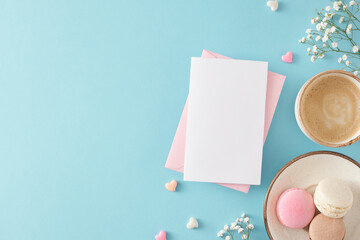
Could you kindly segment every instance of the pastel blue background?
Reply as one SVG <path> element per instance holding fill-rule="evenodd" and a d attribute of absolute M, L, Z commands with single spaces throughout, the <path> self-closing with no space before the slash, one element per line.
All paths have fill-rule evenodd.
<path fill-rule="evenodd" d="M 293 113 L 295 97 L 302 84 L 313 75 L 324 70 L 340 67 L 333 56 L 316 63 L 310 63 L 305 47 L 297 43 L 309 26 L 315 8 L 325 7 L 327 2 L 317 0 L 290 1 L 281 0 L 278 12 L 272 12 L 266 5 L 266 0 L 105 0 L 62 0 L 2 0 L 0 6 L 0 224 L 0 239 L 9 240 L 75 239 L 80 240 L 103 239 L 152 239 L 162 228 L 168 232 L 168 240 L 182 240 L 217 239 L 216 234 L 226 223 L 230 223 L 243 212 L 248 213 L 255 226 L 254 240 L 268 239 L 263 222 L 263 202 L 268 185 L 278 170 L 291 159 L 309 151 L 330 149 L 309 141 L 298 128 Z M 254 187 L 246 194 L 208 183 L 182 182 L 182 174 L 164 168 L 165 163 L 188 92 L 190 56 L 201 56 L 202 49 L 207 49 L 233 58 L 268 61 L 270 70 L 288 76 L 264 147 L 262 185 Z M 334 150 L 359 160 L 360 141 L 349 147 Z M 178 191 L 174 193 L 165 190 L 164 183 L 173 179 L 179 180 Z M 201 227 L 196 230 L 186 230 L 188 217 L 197 217 Z M 288 51 L 294 52 L 293 64 L 282 63 L 280 57 Z"/>

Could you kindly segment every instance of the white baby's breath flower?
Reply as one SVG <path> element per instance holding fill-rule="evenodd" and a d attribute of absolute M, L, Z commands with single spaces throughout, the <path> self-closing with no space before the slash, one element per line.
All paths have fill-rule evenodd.
<path fill-rule="evenodd" d="M 359 47 L 357 46 L 353 46 L 352 51 L 355 53 L 359 52 Z"/>
<path fill-rule="evenodd" d="M 230 240 L 232 238 L 230 236 L 226 236 L 225 239 L 226 240 Z"/>
<path fill-rule="evenodd" d="M 313 49 L 312 50 L 314 54 L 315 52 L 315 55 L 318 51 L 317 45 L 313 45 Z"/>
<path fill-rule="evenodd" d="M 315 24 L 315 22 L 316 22 L 314 18 L 311 19 L 311 24 Z"/>
<path fill-rule="evenodd" d="M 236 218 L 235 222 L 239 222 L 240 221 L 239 218 Z"/>
<path fill-rule="evenodd" d="M 312 31 L 312 29 L 306 29 L 305 33 L 310 34 Z"/>
<path fill-rule="evenodd" d="M 331 44 L 333 48 L 337 48 L 338 47 L 338 43 L 336 42 L 332 42 Z"/>
<path fill-rule="evenodd" d="M 345 53 L 342 57 L 342 58 L 344 61 L 348 59 L 346 58 L 348 58 L 346 54 Z"/>
<path fill-rule="evenodd" d="M 319 31 L 320 31 L 322 27 L 321 28 L 321 23 L 318 23 L 316 26 L 316 30 Z"/>
<path fill-rule="evenodd" d="M 238 231 L 238 233 L 241 233 L 245 230 L 243 228 L 239 228 Z"/>
<path fill-rule="evenodd" d="M 338 63 L 342 63 L 343 60 L 341 56 L 339 59 L 338 57 Z"/>
<path fill-rule="evenodd" d="M 243 218 L 241 218 L 240 217 L 239 222 L 243 222 Z"/>
<path fill-rule="evenodd" d="M 325 55 L 322 53 L 318 55 L 319 60 L 320 59 L 324 58 Z"/>
<path fill-rule="evenodd" d="M 249 217 L 246 217 L 244 220 L 245 223 L 249 222 Z"/>
<path fill-rule="evenodd" d="M 355 71 L 352 73 L 356 76 L 358 76 L 359 72 L 357 71 Z"/>
<path fill-rule="evenodd" d="M 349 2 L 349 6 L 351 6 L 355 5 L 355 1 L 353 0 Z"/>
<path fill-rule="evenodd" d="M 302 37 L 299 41 L 300 43 L 304 43 L 306 41 L 305 37 Z"/>
<path fill-rule="evenodd" d="M 254 229 L 254 225 L 253 224 L 249 224 L 248 227 L 248 229 Z"/>
<path fill-rule="evenodd" d="M 240 228 L 239 224 L 238 226 L 237 224 L 235 227 L 235 230 L 239 230 Z"/>
<path fill-rule="evenodd" d="M 334 26 L 332 26 L 329 31 L 331 32 L 329 33 L 334 33 L 336 31 L 336 27 Z"/>
<path fill-rule="evenodd" d="M 311 48 L 309 46 L 307 49 L 307 52 L 311 52 Z"/>
<path fill-rule="evenodd" d="M 242 237 L 243 240 L 247 239 L 247 235 L 245 234 L 243 234 Z"/>
<path fill-rule="evenodd" d="M 328 46 L 324 43 L 323 46 L 324 47 Z"/>
<path fill-rule="evenodd" d="M 229 230 L 229 226 L 227 225 L 225 225 L 224 228 L 225 231 L 228 231 Z"/>
<path fill-rule="evenodd" d="M 327 22 L 330 18 L 327 13 L 326 15 L 322 20 L 322 22 Z"/>
<path fill-rule="evenodd" d="M 325 29 L 327 27 L 328 23 L 326 22 L 321 22 L 320 25 L 321 23 L 321 28 Z"/>
<path fill-rule="evenodd" d="M 217 234 L 217 237 L 224 237 L 222 236 L 226 233 L 225 232 L 224 230 L 220 230 Z"/>
<path fill-rule="evenodd" d="M 332 8 L 330 7 L 332 6 L 328 6 L 324 9 L 329 12 Z"/>
<path fill-rule="evenodd" d="M 340 16 L 339 23 L 343 23 L 344 21 L 344 17 L 342 16 L 341 18 Z"/>
<path fill-rule="evenodd" d="M 317 35 L 319 36 L 316 36 L 315 40 L 318 41 L 321 39 L 321 36 Z"/>
<path fill-rule="evenodd" d="M 352 25 L 353 24 L 349 24 L 346 30 L 346 33 L 349 34 L 351 33 Z"/>
<path fill-rule="evenodd" d="M 313 62 L 316 60 L 316 56 L 314 54 L 313 57 L 312 55 L 310 59 L 312 63 Z"/>
<path fill-rule="evenodd" d="M 341 1 L 336 1 L 333 3 L 333 7 L 335 11 L 339 11 L 340 9 L 340 5 L 341 7 L 342 3 Z"/>
<path fill-rule="evenodd" d="M 245 213 L 242 213 L 241 216 L 243 218 L 245 218 L 246 214 L 245 216 Z"/>
<path fill-rule="evenodd" d="M 307 39 L 311 39 L 312 38 L 312 34 L 308 34 L 307 37 Z"/>
<path fill-rule="evenodd" d="M 232 223 L 230 227 L 230 230 L 235 230 L 236 224 L 237 223 Z"/>
<path fill-rule="evenodd" d="M 350 65 L 350 61 L 348 60 L 345 62 L 346 66 L 349 66 Z"/>
<path fill-rule="evenodd" d="M 345 10 L 349 8 L 348 7 L 347 5 L 343 5 L 343 9 Z"/>
<path fill-rule="evenodd" d="M 328 35 L 324 35 L 323 39 L 322 37 L 322 42 L 327 42 L 329 39 Z"/>

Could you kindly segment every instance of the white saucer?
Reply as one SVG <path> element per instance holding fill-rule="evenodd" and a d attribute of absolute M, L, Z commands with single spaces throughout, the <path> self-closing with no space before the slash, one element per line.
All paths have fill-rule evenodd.
<path fill-rule="evenodd" d="M 302 188 L 313 194 L 318 182 L 324 178 L 329 177 L 336 177 L 345 181 L 352 190 L 354 198 L 353 206 L 343 219 L 346 227 L 346 233 L 345 240 L 360 240 L 360 164 L 348 157 L 338 153 L 326 151 L 320 151 L 304 154 L 292 160 L 288 163 L 276 174 L 269 187 L 266 195 L 264 207 L 264 221 L 267 232 L 271 240 L 309 240 L 307 229 L 291 229 L 284 226 L 279 222 L 276 213 L 276 204 L 281 193 L 288 189 L 293 187 Z"/>

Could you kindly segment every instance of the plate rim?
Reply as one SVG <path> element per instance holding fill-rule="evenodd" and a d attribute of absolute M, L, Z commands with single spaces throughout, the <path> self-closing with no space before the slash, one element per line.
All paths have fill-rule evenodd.
<path fill-rule="evenodd" d="M 291 165 L 299 160 L 309 156 L 323 154 L 328 154 L 344 158 L 344 159 L 349 161 L 355 165 L 359 168 L 360 168 L 360 163 L 359 163 L 353 159 L 343 154 L 337 152 L 329 151 L 313 151 L 301 155 L 291 160 L 282 167 L 276 174 L 272 180 L 267 190 L 264 203 L 263 211 L 263 215 L 265 227 L 268 236 L 269 236 L 270 240 L 275 240 L 272 236 L 268 225 L 267 214 L 267 206 L 268 200 L 270 193 L 275 182 L 284 170 Z"/>

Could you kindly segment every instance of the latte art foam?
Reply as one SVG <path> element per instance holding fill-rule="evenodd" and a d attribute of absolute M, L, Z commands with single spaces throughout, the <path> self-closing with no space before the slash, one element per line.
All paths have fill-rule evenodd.
<path fill-rule="evenodd" d="M 304 126 L 311 134 L 323 142 L 336 143 L 347 141 L 360 131 L 360 91 L 358 86 L 350 80 L 342 76 L 333 74 L 325 76 L 314 81 L 304 90 L 303 97 L 300 110 Z"/>

